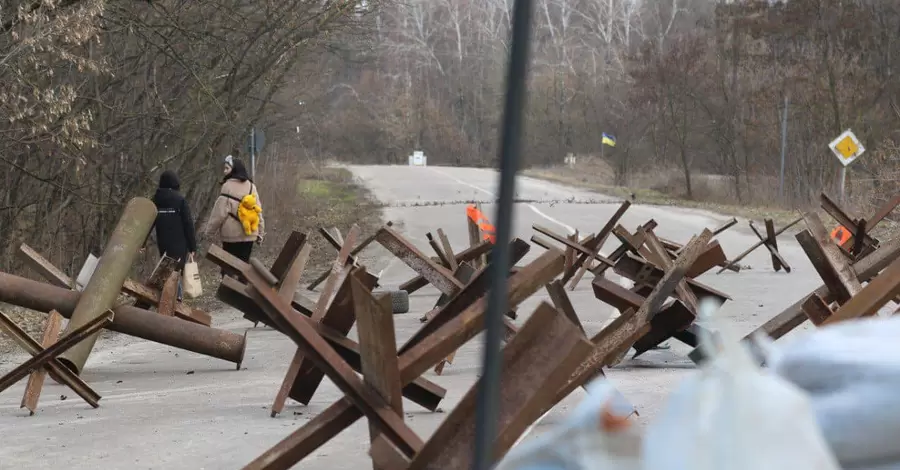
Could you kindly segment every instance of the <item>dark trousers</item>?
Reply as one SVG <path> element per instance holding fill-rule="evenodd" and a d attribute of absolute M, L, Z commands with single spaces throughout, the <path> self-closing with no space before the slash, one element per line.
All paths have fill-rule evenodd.
<path fill-rule="evenodd" d="M 223 249 L 228 253 L 245 262 L 249 263 L 253 247 L 253 242 L 223 242 L 222 245 Z M 227 273 L 223 270 L 221 272 L 223 276 Z"/>

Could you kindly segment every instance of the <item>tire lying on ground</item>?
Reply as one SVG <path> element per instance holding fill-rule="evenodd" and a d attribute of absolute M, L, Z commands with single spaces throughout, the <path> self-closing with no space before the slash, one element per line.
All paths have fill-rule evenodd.
<path fill-rule="evenodd" d="M 393 314 L 404 314 L 409 312 L 409 295 L 407 291 L 403 290 L 394 290 L 390 291 L 382 291 L 382 293 L 387 293 L 391 295 L 392 311 Z"/>

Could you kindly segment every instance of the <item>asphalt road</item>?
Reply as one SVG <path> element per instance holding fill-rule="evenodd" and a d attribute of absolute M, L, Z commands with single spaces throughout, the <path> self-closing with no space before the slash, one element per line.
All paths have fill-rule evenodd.
<path fill-rule="evenodd" d="M 270 419 L 268 411 L 295 348 L 282 335 L 264 328 L 249 329 L 248 350 L 242 371 L 224 362 L 119 335 L 101 341 L 89 361 L 82 377 L 103 396 L 100 409 L 91 409 L 72 392 L 48 380 L 37 415 L 29 417 L 19 406 L 25 381 L 0 394 L 0 469 L 91 469 L 95 468 L 176 469 L 238 469 L 340 398 L 337 389 L 326 381 L 308 407 L 290 402 L 281 417 Z M 473 199 L 489 201 L 494 197 L 497 174 L 490 170 L 458 168 L 361 167 L 350 168 L 385 205 L 385 218 L 424 251 L 429 252 L 425 234 L 443 228 L 456 250 L 466 247 L 465 205 L 458 201 Z M 753 267 L 740 273 L 706 274 L 700 280 L 734 297 L 719 311 L 737 336 L 747 333 L 821 283 L 792 235 L 778 239 L 782 253 L 795 270 L 791 274 L 774 273 L 766 251 L 760 248 L 742 262 Z M 598 231 L 619 205 L 605 196 L 522 177 L 517 182 L 517 197 L 527 201 L 515 205 L 515 235 L 529 240 L 534 223 L 562 232 L 577 228 L 583 234 Z M 674 340 L 672 350 L 650 352 L 636 360 L 629 360 L 609 372 L 608 376 L 639 411 L 639 423 L 652 418 L 676 383 L 696 370 L 685 355 L 690 349 Z M 630 230 L 653 217 L 659 224 L 657 234 L 682 243 L 705 228 L 715 227 L 728 217 L 696 210 L 639 205 L 630 208 L 621 222 Z M 368 428 L 361 420 L 296 468 L 330 470 L 368 468 Z M 442 409 L 449 411 L 475 381 L 481 361 L 479 336 L 461 349 L 440 378 L 430 373 L 429 378 L 449 390 Z M 589 335 L 597 332 L 613 310 L 593 298 L 589 274 L 569 296 Z M 395 286 L 412 276 L 412 271 L 377 246 L 364 252 L 370 271 L 382 272 L 382 285 Z M 395 317 L 398 341 L 403 341 L 421 325 L 416 318 L 434 304 L 438 293 L 430 287 L 411 295 L 412 313 Z M 446 414 L 427 412 L 408 401 L 404 404 L 407 421 L 423 437 L 429 436 Z M 757 240 L 743 221 L 718 237 L 727 254 L 732 257 Z M 225 310 L 215 313 L 215 326 L 243 333 L 250 325 L 233 311 Z M 583 394 L 580 389 L 559 405 L 536 427 L 535 435 L 564 416 Z M 519 325 L 546 295 L 543 291 L 520 306 Z M 534 246 L 524 263 L 539 255 L 543 249 Z M 12 369 L 13 362 L 0 363 L 0 372 Z M 484 205 L 485 214 L 493 218 L 494 206 Z M 611 241 L 602 251 L 608 254 L 616 245 Z"/>

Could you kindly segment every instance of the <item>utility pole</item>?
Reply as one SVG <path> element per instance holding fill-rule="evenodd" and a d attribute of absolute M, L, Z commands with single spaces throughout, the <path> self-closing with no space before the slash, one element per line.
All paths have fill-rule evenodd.
<path fill-rule="evenodd" d="M 779 192 L 780 200 L 784 203 L 784 185 L 785 163 L 787 139 L 787 124 L 788 114 L 789 98 L 787 94 L 785 94 L 782 124 L 781 158 L 780 173 L 780 179 Z"/>
<path fill-rule="evenodd" d="M 249 145 L 250 151 L 250 164 L 251 168 L 250 170 L 251 176 L 250 174 L 251 179 L 255 179 L 255 172 L 256 150 L 256 141 L 255 128 L 251 128 L 250 141 Z"/>

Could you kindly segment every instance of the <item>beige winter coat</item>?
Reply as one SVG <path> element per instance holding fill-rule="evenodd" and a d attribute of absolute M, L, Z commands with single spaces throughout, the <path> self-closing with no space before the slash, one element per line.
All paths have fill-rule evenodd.
<path fill-rule="evenodd" d="M 256 198 L 257 203 L 262 206 L 256 186 L 248 181 L 242 182 L 236 179 L 229 179 L 223 185 L 213 208 L 205 230 L 207 237 L 212 237 L 218 231 L 222 241 L 230 243 L 256 241 L 257 237 L 263 237 L 265 233 L 263 214 L 259 214 L 260 219 L 257 233 L 246 235 L 240 222 L 229 214 L 237 215 L 238 201 L 222 195 L 226 194 L 234 197 L 239 200 L 250 193 L 252 184 L 252 193 Z"/>

